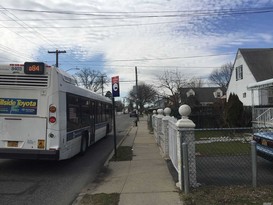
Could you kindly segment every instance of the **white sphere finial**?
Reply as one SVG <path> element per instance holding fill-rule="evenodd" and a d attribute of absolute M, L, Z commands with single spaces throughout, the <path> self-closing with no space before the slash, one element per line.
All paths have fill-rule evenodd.
<path fill-rule="evenodd" d="M 159 115 L 163 115 L 163 111 L 164 113 L 163 109 L 158 109 L 157 112 Z"/>
<path fill-rule="evenodd" d="M 179 113 L 182 117 L 182 119 L 187 119 L 191 112 L 191 110 L 190 106 L 189 106 L 185 104 L 184 104 L 180 106 L 179 109 Z"/>
<path fill-rule="evenodd" d="M 177 127 L 182 129 L 185 128 L 194 128 L 195 126 L 195 125 L 192 120 L 188 119 L 189 114 L 190 116 L 191 110 L 190 106 L 189 106 L 185 104 L 184 104 L 179 107 L 179 112 L 181 116 L 182 116 L 180 120 L 177 121 L 176 125 Z"/>
<path fill-rule="evenodd" d="M 164 109 L 164 113 L 166 116 L 170 116 L 171 110 L 169 107 L 167 107 Z"/>

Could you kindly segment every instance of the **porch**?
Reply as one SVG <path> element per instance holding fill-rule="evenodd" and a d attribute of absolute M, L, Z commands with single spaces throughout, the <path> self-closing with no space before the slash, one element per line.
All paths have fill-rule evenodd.
<path fill-rule="evenodd" d="M 262 81 L 248 85 L 248 89 L 251 90 L 252 106 L 252 121 L 253 127 L 266 128 L 273 128 L 273 79 L 269 79 L 269 80 Z"/>

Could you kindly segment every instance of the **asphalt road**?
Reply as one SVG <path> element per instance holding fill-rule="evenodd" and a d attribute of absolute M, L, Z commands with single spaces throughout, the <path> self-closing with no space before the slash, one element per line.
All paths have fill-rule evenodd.
<path fill-rule="evenodd" d="M 22 160 L 0 160 L 0 204 L 5 205 L 67 205 L 71 204 L 78 195 L 84 186 L 93 181 L 97 175 L 99 170 L 113 150 L 113 136 L 111 133 L 107 138 L 103 139 L 88 149 L 87 153 L 83 156 L 76 156 L 72 159 L 61 161 L 44 161 Z M 125 115 L 116 116 L 116 125 L 117 141 L 119 142 L 124 136 L 132 124 L 133 119 L 127 114 Z"/>

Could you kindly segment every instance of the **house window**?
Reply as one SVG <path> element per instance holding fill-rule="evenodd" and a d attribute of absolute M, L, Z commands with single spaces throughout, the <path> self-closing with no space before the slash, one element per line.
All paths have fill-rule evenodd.
<path fill-rule="evenodd" d="M 221 92 L 216 92 L 216 97 L 219 98 L 221 97 Z"/>
<path fill-rule="evenodd" d="M 240 80 L 243 79 L 243 66 L 241 65 L 237 67 L 236 68 L 236 80 Z"/>
<path fill-rule="evenodd" d="M 273 97 L 268 97 L 268 104 L 272 105 L 273 103 Z"/>
<path fill-rule="evenodd" d="M 246 92 L 243 93 L 243 98 L 246 98 Z"/>
<path fill-rule="evenodd" d="M 273 90 L 269 89 L 271 90 L 268 90 L 268 104 L 272 105 L 273 103 Z"/>
<path fill-rule="evenodd" d="M 191 89 L 186 93 L 187 97 L 194 96 L 195 94 L 195 92 Z"/>
<path fill-rule="evenodd" d="M 218 89 L 214 92 L 213 93 L 213 94 L 215 98 L 219 98 L 223 96 L 223 92 L 219 89 Z"/>

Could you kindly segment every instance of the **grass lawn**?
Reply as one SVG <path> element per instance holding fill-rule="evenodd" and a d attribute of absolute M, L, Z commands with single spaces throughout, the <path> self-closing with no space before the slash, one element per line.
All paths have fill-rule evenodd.
<path fill-rule="evenodd" d="M 198 155 L 205 156 L 211 156 L 226 155 L 224 156 L 231 155 L 239 155 L 250 154 L 250 144 L 248 143 L 243 143 L 239 141 L 236 142 L 217 142 L 201 144 L 196 144 L 196 153 L 197 151 Z"/>
<path fill-rule="evenodd" d="M 183 205 L 248 205 L 252 204 L 259 205 L 273 205 L 273 186 L 264 186 L 253 189 L 252 187 L 240 186 L 227 186 L 223 187 L 215 186 L 203 186 L 205 187 L 200 187 L 191 191 L 191 193 L 187 195 L 180 193 L 183 200 Z"/>
<path fill-rule="evenodd" d="M 249 139 L 251 135 L 251 130 L 202 130 L 198 131 L 195 131 L 195 140 L 198 141 L 203 141 L 204 143 L 199 144 L 198 142 L 196 145 L 196 151 L 199 155 L 203 156 L 207 156 L 230 155 L 240 155 L 249 154 L 250 152 L 250 143 L 248 143 Z M 239 141 L 231 141 L 235 139 Z M 210 143 L 205 143 L 208 142 Z"/>
<path fill-rule="evenodd" d="M 118 147 L 117 151 L 116 156 L 114 155 L 111 160 L 112 161 L 131 161 L 133 156 L 133 154 L 132 147 L 128 146 L 122 146 Z"/>
<path fill-rule="evenodd" d="M 111 194 L 107 194 L 101 193 L 103 194 L 86 195 L 85 195 L 81 201 L 80 205 L 118 205 L 120 196 L 120 194 L 116 193 Z"/>

